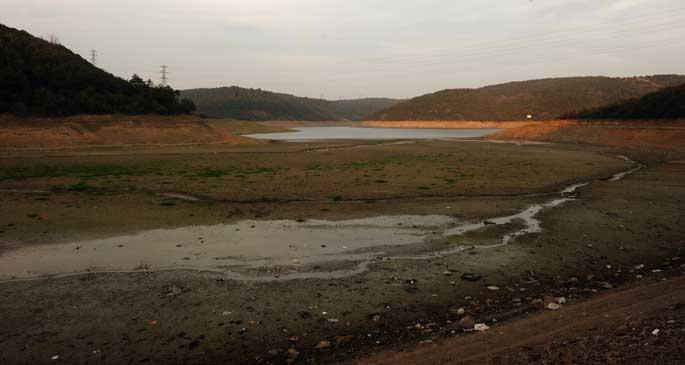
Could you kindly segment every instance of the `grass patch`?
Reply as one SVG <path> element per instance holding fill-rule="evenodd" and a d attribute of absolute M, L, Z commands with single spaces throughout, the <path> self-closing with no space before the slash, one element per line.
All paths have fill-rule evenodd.
<path fill-rule="evenodd" d="M 79 183 L 68 186 L 67 189 L 68 191 L 81 192 L 82 192 L 93 189 L 93 187 L 89 185 L 84 181 L 80 181 Z"/>
<path fill-rule="evenodd" d="M 276 170 L 272 168 L 260 167 L 258 168 L 242 168 L 220 169 L 206 168 L 199 171 L 195 176 L 202 178 L 221 178 L 225 176 L 246 177 L 247 175 L 262 174 L 275 174 Z"/>
<path fill-rule="evenodd" d="M 7 180 L 21 180 L 35 178 L 73 177 L 80 178 L 92 178 L 108 176 L 122 177 L 123 176 L 143 175 L 153 173 L 157 173 L 161 170 L 157 167 L 138 167 L 108 164 L 102 164 L 100 165 L 78 165 L 56 166 L 46 166 L 42 165 L 32 166 L 17 166 L 0 168 L 0 181 Z"/>

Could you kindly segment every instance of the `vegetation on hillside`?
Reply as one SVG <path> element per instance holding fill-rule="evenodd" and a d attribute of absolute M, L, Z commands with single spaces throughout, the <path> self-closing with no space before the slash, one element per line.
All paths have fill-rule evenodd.
<path fill-rule="evenodd" d="M 598 107 L 628 99 L 639 97 L 662 88 L 685 83 L 685 76 L 677 75 L 659 75 L 655 76 L 624 78 L 594 77 L 579 77 L 546 79 L 507 83 L 475 89 L 462 89 L 446 90 L 418 97 L 378 112 L 369 119 L 376 120 L 480 120 L 484 121 L 525 120 L 529 115 L 536 120 L 549 120 L 573 112 Z"/>
<path fill-rule="evenodd" d="M 373 98 L 366 99 L 333 101 L 302 97 L 256 89 L 250 89 L 233 86 L 209 89 L 194 89 L 182 91 L 181 95 L 190 99 L 197 105 L 198 112 L 205 115 L 243 120 L 263 121 L 268 120 L 290 120 L 313 121 L 340 120 L 360 120 L 399 101 L 391 99 Z"/>
<path fill-rule="evenodd" d="M 0 113 L 8 113 L 50 116 L 59 116 L 79 114 L 107 114 L 112 113 L 135 114 L 175 114 L 188 113 L 194 110 L 194 104 L 188 100 L 181 100 L 177 91 L 165 86 L 154 86 L 150 80 L 146 82 L 136 75 L 128 81 L 101 70 L 57 42 L 50 42 L 33 36 L 26 32 L 0 25 Z"/>
<path fill-rule="evenodd" d="M 679 86 L 669 87 L 646 95 L 642 97 L 616 103 L 606 106 L 575 113 L 568 114 L 566 117 L 570 118 L 585 119 L 666 119 L 685 118 L 685 84 Z"/>

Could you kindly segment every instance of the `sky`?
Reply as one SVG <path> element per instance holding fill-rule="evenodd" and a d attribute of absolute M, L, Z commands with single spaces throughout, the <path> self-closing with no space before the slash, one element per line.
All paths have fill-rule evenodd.
<path fill-rule="evenodd" d="M 92 49 L 97 50 L 97 65 L 113 74 L 127 78 L 134 73 L 159 81 L 161 65 L 169 65 L 169 84 L 178 89 L 235 85 L 330 99 L 373 97 L 407 98 L 449 88 L 477 87 L 511 81 L 550 77 L 599 75 L 626 76 L 685 72 L 685 1 L 679 0 L 163 0 L 0 0 L 0 23 L 46 38 L 54 33 L 61 43 L 88 60 Z"/>

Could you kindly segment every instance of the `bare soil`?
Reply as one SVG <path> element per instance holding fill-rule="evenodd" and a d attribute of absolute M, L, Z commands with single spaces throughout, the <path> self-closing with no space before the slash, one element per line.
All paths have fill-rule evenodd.
<path fill-rule="evenodd" d="M 0 333 L 0 364 L 131 364 L 212 364 L 351 363 L 380 352 L 454 340 L 463 342 L 467 359 L 517 363 L 549 360 L 571 363 L 613 361 L 659 363 L 682 362 L 682 287 L 682 280 L 627 294 L 593 304 L 585 301 L 619 286 L 647 284 L 685 274 L 682 259 L 685 255 L 685 157 L 682 150 L 654 153 L 633 148 L 432 141 L 403 144 L 334 142 L 304 144 L 272 143 L 238 145 L 212 144 L 3 151 L 0 160 L 0 254 L 38 244 L 56 245 L 93 237 L 109 237 L 152 229 L 231 222 L 247 219 L 338 219 L 401 214 L 444 214 L 467 220 L 479 220 L 516 212 L 531 204 L 546 201 L 564 184 L 589 180 L 591 184 L 579 190 L 577 200 L 541 213 L 542 232 L 517 238 L 512 244 L 490 249 L 472 249 L 449 255 L 416 260 L 386 260 L 379 256 L 366 272 L 347 277 L 246 282 L 196 270 L 147 271 L 96 274 L 0 283 L 0 312 L 4 321 Z M 513 321 L 542 311 L 546 296 L 567 299 L 560 312 L 544 313 L 537 333 Z M 459 310 L 492 328 L 482 334 L 453 339 L 458 332 Z M 624 154 L 647 165 L 644 169 L 616 183 L 602 179 L 630 165 L 615 155 Z M 448 244 L 468 245 L 493 239 L 501 231 L 485 229 Z M 482 338 L 493 339 L 493 352 L 479 353 L 488 350 L 472 342 Z M 609 313 L 610 317 L 593 327 L 591 319 Z M 477 281 L 460 279 L 466 272 L 481 275 Z M 512 329 L 498 336 L 502 323 L 512 323 Z M 280 269 L 264 266 L 265 273 Z M 336 264 L 318 269 L 336 270 Z M 520 343 L 511 339 L 521 333 Z M 658 327 L 660 336 L 651 334 Z"/>
<path fill-rule="evenodd" d="M 445 129 L 470 129 L 475 128 L 498 129 L 508 129 L 519 128 L 525 126 L 545 125 L 545 122 L 531 121 L 365 121 L 360 124 L 367 127 L 386 128 L 422 128 Z"/>
<path fill-rule="evenodd" d="M 425 343 L 418 347 L 388 351 L 382 351 L 354 364 L 360 365 L 407 364 L 529 364 L 533 363 L 578 364 L 675 364 L 682 363 L 685 350 L 685 278 L 679 277 L 673 279 L 631 286 L 624 289 L 614 290 L 580 303 L 557 310 L 540 313 L 512 322 L 494 326 L 489 330 L 469 335 L 460 335 L 442 341 Z"/>

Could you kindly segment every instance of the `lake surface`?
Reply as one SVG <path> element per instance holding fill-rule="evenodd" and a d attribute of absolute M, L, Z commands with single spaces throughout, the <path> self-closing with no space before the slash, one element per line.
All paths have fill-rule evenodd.
<path fill-rule="evenodd" d="M 298 141 L 345 139 L 382 140 L 405 139 L 431 139 L 454 138 L 471 138 L 482 137 L 499 131 L 501 129 L 409 129 L 387 128 L 368 128 L 356 127 L 338 126 L 336 127 L 308 127 L 292 128 L 297 131 L 282 133 L 269 133 L 245 135 L 248 137 L 259 139 Z"/>

